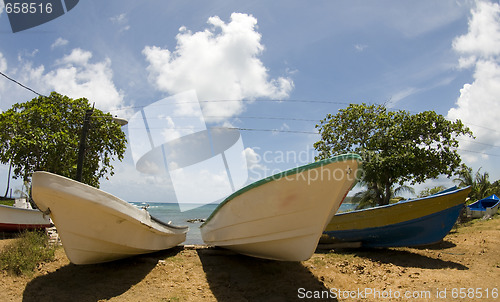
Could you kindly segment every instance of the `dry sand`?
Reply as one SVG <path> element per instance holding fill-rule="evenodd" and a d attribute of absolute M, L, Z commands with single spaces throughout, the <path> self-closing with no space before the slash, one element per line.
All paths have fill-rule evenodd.
<path fill-rule="evenodd" d="M 423 248 L 360 249 L 319 250 L 306 262 L 280 262 L 257 259 L 236 254 L 221 249 L 205 248 L 176 248 L 171 250 L 98 265 L 77 266 L 69 263 L 61 247 L 56 252 L 56 261 L 42 264 L 31 277 L 10 276 L 3 272 L 0 293 L 0 301 L 208 301 L 389 301 L 500 301 L 500 215 L 492 219 L 458 227 L 451 232 L 441 243 Z M 0 248 L 12 239 L 0 240 Z M 313 299 L 315 295 L 323 298 Z"/>

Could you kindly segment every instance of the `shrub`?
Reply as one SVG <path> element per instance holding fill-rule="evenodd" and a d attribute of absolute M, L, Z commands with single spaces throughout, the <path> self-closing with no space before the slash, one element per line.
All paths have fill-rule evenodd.
<path fill-rule="evenodd" d="M 49 239 L 48 235 L 43 232 L 37 231 L 28 231 L 21 233 L 20 237 L 12 243 L 6 246 L 0 254 L 0 268 L 16 275 L 28 274 L 32 273 L 39 264 L 43 262 L 53 261 L 55 256 L 55 247 L 50 245 L 48 239 Z"/>

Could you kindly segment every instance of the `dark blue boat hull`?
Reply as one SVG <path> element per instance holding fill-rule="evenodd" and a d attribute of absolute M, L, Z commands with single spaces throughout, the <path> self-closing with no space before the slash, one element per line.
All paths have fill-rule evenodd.
<path fill-rule="evenodd" d="M 377 227 L 356 230 L 326 231 L 326 234 L 340 240 L 352 242 L 362 242 L 362 246 L 367 247 L 391 247 L 414 246 L 427 245 L 441 241 L 451 230 L 464 206 L 462 203 L 439 212 L 404 222 Z"/>

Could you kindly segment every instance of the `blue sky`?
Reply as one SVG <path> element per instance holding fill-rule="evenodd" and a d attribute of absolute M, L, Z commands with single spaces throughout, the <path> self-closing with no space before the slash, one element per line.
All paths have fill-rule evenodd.
<path fill-rule="evenodd" d="M 73 9 L 55 20 L 22 32 L 12 33 L 4 7 L 0 4 L 0 70 L 46 96 L 54 90 L 74 98 L 87 97 L 99 108 L 127 118 L 154 102 L 193 89 L 201 102 L 207 125 L 218 125 L 267 131 L 240 130 L 251 180 L 313 161 L 313 143 L 319 139 L 314 127 L 328 113 L 334 113 L 352 103 L 385 103 L 394 110 L 403 109 L 415 113 L 431 109 L 451 119 L 459 118 L 475 132 L 476 140 L 467 139 L 461 142 L 460 153 L 465 163 L 488 172 L 492 180 L 500 179 L 500 131 L 497 125 L 500 106 L 500 5 L 495 1 L 291 1 L 148 1 L 111 0 L 107 1 L 82 1 Z M 130 201 L 173 201 L 176 195 L 168 177 L 143 174 L 137 171 L 129 148 L 123 163 L 115 163 L 116 175 L 100 183 L 102 189 Z M 36 95 L 0 77 L 0 109 L 6 110 L 15 103 L 31 100 Z M 417 186 L 417 191 L 438 184 L 451 185 L 451 180 L 441 179 Z M 0 167 L 0 184 L 5 184 L 8 168 Z M 229 100 L 232 102 L 202 102 Z M 17 181 L 13 188 L 21 187 Z"/>

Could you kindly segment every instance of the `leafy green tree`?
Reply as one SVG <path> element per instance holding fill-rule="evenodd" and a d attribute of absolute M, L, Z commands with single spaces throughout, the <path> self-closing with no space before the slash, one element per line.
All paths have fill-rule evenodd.
<path fill-rule="evenodd" d="M 49 97 L 40 96 L 28 102 L 15 104 L 12 108 L 0 114 L 0 162 L 5 164 L 10 162 L 13 169 L 13 177 L 29 181 L 33 172 L 39 170 L 51 172 L 74 179 L 76 175 L 79 144 L 86 110 L 93 109 L 86 98 L 73 99 L 53 92 Z M 87 136 L 82 178 L 82 182 L 93 186 L 98 187 L 100 178 L 108 174 L 113 175 L 113 167 L 110 162 L 115 159 L 122 160 L 126 145 L 125 135 L 118 124 L 114 123 L 111 114 L 95 109 L 90 120 L 90 129 Z"/>
<path fill-rule="evenodd" d="M 446 120 L 443 116 L 433 111 L 427 111 L 416 114 L 411 114 L 405 110 L 393 111 L 388 111 L 384 105 L 368 105 L 364 104 L 352 104 L 334 115 L 329 114 L 316 126 L 322 138 L 313 145 L 319 153 L 316 159 L 323 159 L 338 154 L 352 152 L 363 156 L 363 180 L 373 192 L 374 197 L 378 205 L 385 205 L 389 203 L 392 188 L 396 184 L 402 185 L 406 182 L 413 184 L 420 183 L 430 178 L 435 178 L 442 174 L 451 176 L 461 163 L 460 157 L 456 150 L 459 145 L 457 137 L 461 135 L 472 136 L 472 132 L 458 120 L 454 122 Z"/>

